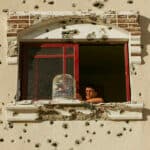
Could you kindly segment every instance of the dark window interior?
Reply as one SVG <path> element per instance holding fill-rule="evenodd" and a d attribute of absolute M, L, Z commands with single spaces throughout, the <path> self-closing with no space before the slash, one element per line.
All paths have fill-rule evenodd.
<path fill-rule="evenodd" d="M 100 93 L 106 102 L 121 102 L 126 101 L 126 96 L 125 75 L 125 69 L 124 50 L 124 46 L 123 44 L 117 45 L 110 45 L 106 44 L 108 45 L 80 45 L 79 48 L 79 65 L 80 71 L 79 69 L 80 76 L 79 74 L 80 86 L 80 91 L 83 95 L 84 91 L 83 90 L 85 85 L 89 84 L 93 84 L 100 88 Z"/>

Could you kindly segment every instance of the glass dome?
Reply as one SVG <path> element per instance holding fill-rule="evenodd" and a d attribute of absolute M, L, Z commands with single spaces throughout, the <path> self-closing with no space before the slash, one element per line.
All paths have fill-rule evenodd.
<path fill-rule="evenodd" d="M 75 85 L 74 78 L 69 74 L 59 74 L 61 75 L 56 75 L 53 80 L 52 95 L 52 97 L 53 99 L 62 98 L 70 99 L 75 98 L 75 88 L 76 90 Z"/>

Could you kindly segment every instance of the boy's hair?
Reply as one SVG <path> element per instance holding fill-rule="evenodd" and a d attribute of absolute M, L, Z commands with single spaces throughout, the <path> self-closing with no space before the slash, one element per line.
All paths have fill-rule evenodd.
<path fill-rule="evenodd" d="M 84 87 L 87 88 L 88 87 L 94 89 L 97 93 L 98 91 L 96 90 L 98 90 L 97 86 L 96 86 L 93 84 L 88 84 Z"/>
<path fill-rule="evenodd" d="M 94 84 L 87 84 L 84 89 L 88 87 L 89 88 L 91 88 L 95 90 L 96 93 L 97 91 L 97 97 L 102 97 L 102 92 L 99 87 Z"/>

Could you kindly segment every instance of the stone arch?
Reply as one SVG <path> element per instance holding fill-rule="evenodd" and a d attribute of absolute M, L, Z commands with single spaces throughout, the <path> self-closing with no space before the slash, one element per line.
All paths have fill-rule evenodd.
<path fill-rule="evenodd" d="M 111 40 L 115 39 L 116 40 L 118 39 L 119 41 L 124 40 L 129 40 L 129 32 L 121 28 L 111 24 L 107 24 L 105 18 L 101 18 L 100 16 L 93 16 L 87 15 L 89 16 L 68 16 L 60 17 L 62 16 L 52 18 L 47 17 L 45 20 L 45 18 L 39 22 L 30 27 L 29 28 L 22 31 L 18 34 L 18 40 L 20 41 L 24 40 L 43 39 L 49 39 L 47 40 L 54 39 L 74 39 L 74 40 L 84 39 L 91 40 L 89 39 L 95 40 L 93 39 L 102 40 L 107 40 L 105 39 Z M 97 36 L 96 37 L 96 32 L 100 32 L 101 36 L 97 34 Z M 87 33 L 87 35 L 83 35 L 83 31 Z M 64 35 L 69 35 L 66 37 L 62 35 Z"/>
<path fill-rule="evenodd" d="M 28 13 L 24 12 L 25 13 L 16 12 L 11 14 L 8 18 L 8 27 L 12 27 L 13 21 L 18 21 L 19 23 L 23 23 L 23 21 L 28 21 L 28 24 L 20 29 L 15 29 L 13 33 L 9 29 L 7 33 L 8 39 L 8 64 L 14 63 L 17 59 L 16 60 L 17 52 L 17 43 L 21 41 L 32 41 L 36 40 L 53 41 L 67 41 L 65 40 L 74 41 L 84 40 L 89 41 L 100 41 L 104 42 L 109 41 L 128 41 L 129 45 L 128 45 L 131 58 L 131 63 L 141 64 L 141 54 L 140 27 L 138 22 L 138 18 L 139 14 L 134 12 L 121 12 L 110 11 L 106 12 L 97 13 L 89 12 L 54 12 L 34 13 L 32 12 Z M 133 26 L 133 23 L 136 24 L 136 26 Z M 15 58 L 9 58 L 13 56 Z M 83 32 L 86 33 L 88 34 L 83 34 Z"/>

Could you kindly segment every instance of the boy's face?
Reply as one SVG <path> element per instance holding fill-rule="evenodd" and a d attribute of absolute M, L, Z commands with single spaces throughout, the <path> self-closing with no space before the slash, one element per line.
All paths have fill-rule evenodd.
<path fill-rule="evenodd" d="M 91 98 L 95 98 L 97 95 L 97 93 L 94 89 L 90 87 L 86 87 L 85 91 L 86 97 L 87 100 Z"/>

